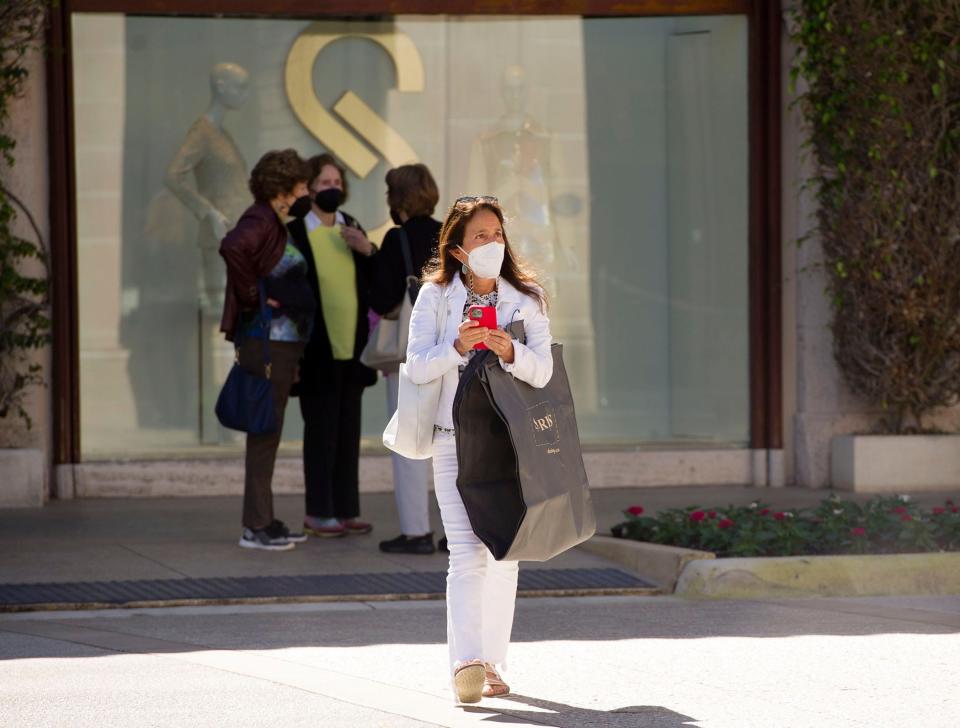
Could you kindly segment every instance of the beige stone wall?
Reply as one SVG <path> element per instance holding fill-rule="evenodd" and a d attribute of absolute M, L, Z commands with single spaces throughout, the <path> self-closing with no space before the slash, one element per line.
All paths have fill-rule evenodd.
<path fill-rule="evenodd" d="M 23 95 L 13 102 L 10 131 L 18 143 L 15 150 L 16 166 L 6 172 L 3 182 L 30 210 L 44 238 L 44 243 L 49 246 L 48 146 L 47 139 L 46 72 L 44 54 L 38 51 L 29 55 L 25 61 L 30 73 Z M 51 399 L 49 387 L 33 389 L 28 396 L 26 407 L 33 421 L 33 427 L 28 431 L 17 418 L 9 417 L 0 421 L 0 448 L 35 448 L 49 455 L 51 448 Z M 35 360 L 43 364 L 48 382 L 50 377 L 50 350 L 36 353 Z M 33 236 L 31 228 L 22 214 L 16 224 L 16 232 L 28 238 Z M 47 495 L 49 479 L 45 474 L 41 481 L 34 481 Z M 19 484 L 2 483 L 0 489 L 6 490 Z M 36 268 L 24 268 L 25 272 L 36 272 Z M 50 458 L 46 455 L 45 460 L 48 471 Z"/>

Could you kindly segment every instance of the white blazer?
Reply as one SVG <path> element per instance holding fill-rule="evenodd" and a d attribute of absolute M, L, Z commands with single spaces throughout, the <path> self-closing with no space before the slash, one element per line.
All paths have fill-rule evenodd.
<path fill-rule="evenodd" d="M 435 424 L 453 429 L 452 407 L 459 380 L 459 366 L 466 365 L 469 359 L 457 352 L 453 344 L 457 338 L 468 291 L 458 275 L 449 285 L 444 286 L 427 282 L 420 291 L 411 314 L 406 363 L 406 373 L 414 384 L 425 384 L 442 376 L 443 381 Z M 510 364 L 499 362 L 505 371 L 536 388 L 542 388 L 549 382 L 553 375 L 552 340 L 548 319 L 536 299 L 519 291 L 501 277 L 498 282 L 497 324 L 502 328 L 513 321 L 523 320 L 526 344 L 514 341 L 514 362 Z M 437 341 L 438 307 L 442 305 L 447 307 L 445 333 Z"/>

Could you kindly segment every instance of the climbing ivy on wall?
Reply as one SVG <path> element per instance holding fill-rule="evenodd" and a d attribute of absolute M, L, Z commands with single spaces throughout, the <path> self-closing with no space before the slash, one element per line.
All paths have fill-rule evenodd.
<path fill-rule="evenodd" d="M 42 38 L 49 3 L 36 0 L 3 0 L 0 4 L 0 418 L 17 415 L 30 427 L 30 418 L 24 407 L 24 397 L 29 388 L 43 383 L 42 367 L 30 360 L 30 352 L 48 345 L 50 337 L 48 262 L 39 229 L 26 205 L 9 190 L 6 183 L 15 173 L 15 140 L 9 132 L 10 113 L 13 102 L 22 91 L 29 72 L 24 63 L 28 53 Z M 28 223 L 33 237 L 24 237 L 14 232 L 15 222 L 21 215 Z M 23 272 L 24 264 L 32 261 L 40 273 L 28 274 Z"/>
<path fill-rule="evenodd" d="M 886 413 L 879 429 L 897 433 L 923 431 L 922 418 L 935 409 L 960 402 L 960 0 L 798 0 L 792 11 L 798 52 L 792 71 L 817 168 L 809 182 L 819 201 L 816 233 L 822 243 L 832 306 L 832 329 L 835 358 L 850 388 Z"/>

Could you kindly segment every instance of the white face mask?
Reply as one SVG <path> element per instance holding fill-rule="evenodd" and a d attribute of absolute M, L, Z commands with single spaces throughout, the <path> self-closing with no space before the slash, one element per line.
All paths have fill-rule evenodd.
<path fill-rule="evenodd" d="M 468 253 L 459 245 L 460 250 L 468 255 L 467 267 L 480 279 L 490 279 L 497 278 L 500 274 L 505 254 L 505 244 L 492 241 L 481 246 Z"/>

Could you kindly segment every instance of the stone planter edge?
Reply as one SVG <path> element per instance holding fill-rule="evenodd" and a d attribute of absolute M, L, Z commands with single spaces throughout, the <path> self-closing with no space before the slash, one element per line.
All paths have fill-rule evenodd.
<path fill-rule="evenodd" d="M 44 451 L 38 448 L 0 448 L 0 508 L 34 508 L 43 506 L 46 492 L 46 467 Z"/>
<path fill-rule="evenodd" d="M 652 582 L 666 593 L 673 592 L 678 579 L 687 563 L 697 560 L 710 560 L 716 556 L 709 552 L 607 536 L 595 535 L 577 547 L 587 552 L 603 557 Z"/>
<path fill-rule="evenodd" d="M 942 490 L 960 487 L 960 434 L 916 435 L 848 435 L 835 435 L 831 441 L 830 473 L 833 486 L 839 490 L 869 493 L 894 493 L 906 491 Z"/>
<path fill-rule="evenodd" d="M 708 599 L 743 599 L 801 597 L 856 597 L 860 596 L 949 595 L 960 594 L 960 552 L 910 554 L 728 558 L 690 561 L 684 566 L 674 592 L 677 596 Z"/>

